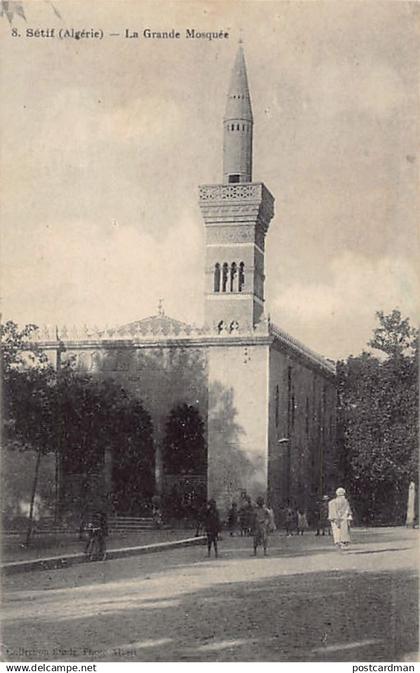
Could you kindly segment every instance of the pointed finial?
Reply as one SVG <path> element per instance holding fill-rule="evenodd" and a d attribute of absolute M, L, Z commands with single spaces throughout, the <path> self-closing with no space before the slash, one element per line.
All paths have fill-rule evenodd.
<path fill-rule="evenodd" d="M 253 119 L 245 59 L 241 36 L 232 68 L 223 121 L 224 133 L 223 162 L 223 183 L 240 182 L 252 182 L 252 137 Z"/>
<path fill-rule="evenodd" d="M 163 305 L 163 299 L 161 298 L 159 298 L 158 307 L 158 314 L 159 316 L 163 316 L 165 315 Z"/>

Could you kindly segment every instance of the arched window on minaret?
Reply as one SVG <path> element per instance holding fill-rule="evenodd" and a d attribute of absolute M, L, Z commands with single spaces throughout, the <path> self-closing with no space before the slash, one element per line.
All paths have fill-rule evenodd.
<path fill-rule="evenodd" d="M 235 286 L 235 282 L 237 274 L 237 266 L 235 262 L 233 262 L 231 266 L 230 275 L 230 292 L 235 292 L 236 290 Z"/>
<path fill-rule="evenodd" d="M 221 275 L 220 264 L 216 262 L 215 266 L 214 275 L 214 292 L 220 292 L 220 285 Z"/>
<path fill-rule="evenodd" d="M 229 275 L 228 271 L 229 271 L 227 262 L 223 264 L 222 275 L 222 292 L 226 292 L 227 290 L 228 276 Z"/>
<path fill-rule="evenodd" d="M 245 284 L 245 273 L 244 271 L 245 267 L 244 262 L 241 262 L 239 266 L 238 290 L 241 293 L 243 289 Z"/>

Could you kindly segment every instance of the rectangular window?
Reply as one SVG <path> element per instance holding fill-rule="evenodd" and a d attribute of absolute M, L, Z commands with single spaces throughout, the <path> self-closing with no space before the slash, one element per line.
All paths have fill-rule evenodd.
<path fill-rule="evenodd" d="M 229 183 L 239 183 L 240 179 L 240 175 L 238 174 L 232 174 L 230 175 L 229 176 Z"/>
<path fill-rule="evenodd" d="M 287 372 L 287 428 L 288 436 L 290 435 L 292 418 L 292 368 L 293 367 L 289 366 Z"/>
<path fill-rule="evenodd" d="M 291 400 L 291 425 L 292 429 L 294 428 L 295 424 L 295 397 L 296 396 L 292 395 Z"/>

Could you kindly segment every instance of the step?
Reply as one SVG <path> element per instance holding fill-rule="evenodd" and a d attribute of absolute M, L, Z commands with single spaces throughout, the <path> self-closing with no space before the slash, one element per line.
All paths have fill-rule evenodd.
<path fill-rule="evenodd" d="M 114 517 L 110 517 L 108 521 L 108 526 L 110 531 L 119 532 L 133 532 L 145 530 L 152 530 L 155 526 L 154 521 L 152 517 L 143 517 L 121 516 Z"/>
<path fill-rule="evenodd" d="M 153 523 L 152 521 L 150 522 L 117 522 L 119 523 L 110 522 L 108 525 L 109 528 L 116 527 L 114 528 L 127 527 L 143 527 L 153 527 Z"/>
<path fill-rule="evenodd" d="M 121 524 L 117 526 L 111 525 L 107 528 L 112 531 L 135 531 L 133 532 L 140 530 L 151 530 L 155 527 L 151 524 L 147 524 L 139 525 L 141 524 L 133 525 L 127 525 Z"/>
<path fill-rule="evenodd" d="M 110 517 L 108 520 L 109 523 L 121 523 L 119 522 L 128 523 L 136 523 L 153 522 L 153 517 Z"/>
<path fill-rule="evenodd" d="M 108 518 L 108 527 L 110 531 L 132 532 L 144 530 L 149 530 L 155 527 L 154 521 L 152 517 L 117 517 Z M 80 531 L 80 526 L 72 525 L 55 524 L 53 517 L 43 519 L 38 522 L 34 522 L 33 530 L 33 534 L 56 535 L 78 534 Z M 26 529 L 18 530 L 12 530 L 5 531 L 6 534 L 24 534 Z"/>

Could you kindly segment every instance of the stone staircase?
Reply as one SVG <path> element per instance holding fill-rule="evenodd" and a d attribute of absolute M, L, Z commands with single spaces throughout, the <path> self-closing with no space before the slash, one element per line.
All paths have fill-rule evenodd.
<path fill-rule="evenodd" d="M 33 534 L 50 535 L 57 535 L 71 534 L 78 533 L 78 529 L 75 524 L 71 524 L 69 523 L 65 524 L 61 522 L 55 522 L 54 517 L 44 517 L 38 521 L 34 522 L 33 529 Z"/>
<path fill-rule="evenodd" d="M 127 533 L 148 530 L 153 530 L 154 525 L 152 516 L 139 517 L 113 516 L 108 518 L 108 529 L 110 534 Z M 71 523 L 55 522 L 53 517 L 44 517 L 38 521 L 35 521 L 33 527 L 33 535 L 50 535 L 54 536 L 71 535 L 79 534 L 80 530 L 79 525 L 73 522 Z M 23 534 L 26 530 L 26 525 L 18 529 L 5 529 L 5 534 L 16 535 Z"/>
<path fill-rule="evenodd" d="M 153 517 L 135 517 L 117 516 L 115 517 L 110 517 L 108 521 L 109 533 L 128 532 L 133 532 L 145 530 L 150 530 L 154 528 Z"/>

